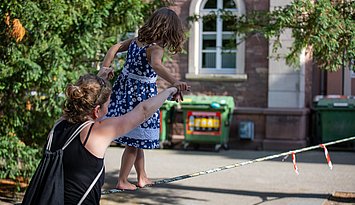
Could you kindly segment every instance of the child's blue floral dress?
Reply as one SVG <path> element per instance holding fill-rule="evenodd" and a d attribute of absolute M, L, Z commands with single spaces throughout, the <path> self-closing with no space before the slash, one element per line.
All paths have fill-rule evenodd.
<path fill-rule="evenodd" d="M 137 46 L 136 40 L 132 40 L 128 50 L 125 64 L 122 71 L 116 80 L 113 86 L 110 103 L 107 115 L 108 117 L 115 116 L 120 116 L 130 111 L 141 102 L 156 95 L 157 95 L 157 87 L 156 83 L 157 77 L 156 73 L 148 62 L 146 50 L 150 45 L 142 47 Z M 160 124 L 159 109 L 153 115 L 139 126 L 124 136 L 119 136 L 115 141 L 115 142 L 126 145 L 144 149 L 153 149 L 159 147 L 159 136 Z"/>

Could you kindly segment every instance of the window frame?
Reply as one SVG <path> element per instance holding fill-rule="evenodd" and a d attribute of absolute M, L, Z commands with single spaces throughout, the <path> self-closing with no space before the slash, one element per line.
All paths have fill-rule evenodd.
<path fill-rule="evenodd" d="M 232 32 L 218 32 L 223 30 L 223 25 L 221 17 L 217 17 L 216 32 L 204 32 L 202 18 L 200 18 L 196 21 L 192 22 L 190 33 L 191 33 L 189 40 L 189 55 L 188 72 L 186 75 L 186 79 L 218 79 L 222 78 L 225 80 L 244 80 L 247 78 L 244 71 L 245 69 L 245 45 L 244 41 L 240 42 L 240 37 L 236 35 L 236 41 L 241 43 L 237 44 L 237 49 L 230 49 L 232 52 L 235 51 L 236 57 L 236 64 L 235 68 L 228 69 L 224 68 L 221 68 L 222 64 L 222 46 L 223 34 L 235 34 Z M 204 52 L 214 52 L 202 49 L 203 43 L 203 34 L 216 34 L 216 61 L 217 65 L 216 68 L 202 68 L 202 56 Z M 217 9 L 204 9 L 202 8 L 208 0 L 192 0 L 190 7 L 190 16 L 196 15 L 201 16 L 208 14 L 212 11 L 215 11 L 223 7 L 223 0 L 217 0 Z M 233 0 L 237 7 L 236 9 L 224 9 L 235 12 L 236 15 L 240 15 L 245 13 L 244 1 L 240 0 Z"/>

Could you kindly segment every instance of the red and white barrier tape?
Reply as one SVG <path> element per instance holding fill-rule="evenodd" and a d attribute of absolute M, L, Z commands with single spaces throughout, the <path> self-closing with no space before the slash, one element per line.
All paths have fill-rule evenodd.
<path fill-rule="evenodd" d="M 324 153 L 327 161 L 327 163 L 330 169 L 332 170 L 333 167 L 332 164 L 330 157 L 330 156 L 326 147 L 324 144 L 320 144 L 320 147 L 324 149 Z"/>
<path fill-rule="evenodd" d="M 294 170 L 297 175 L 299 175 L 298 168 L 296 163 L 296 159 L 295 152 L 292 152 L 292 159 Z"/>

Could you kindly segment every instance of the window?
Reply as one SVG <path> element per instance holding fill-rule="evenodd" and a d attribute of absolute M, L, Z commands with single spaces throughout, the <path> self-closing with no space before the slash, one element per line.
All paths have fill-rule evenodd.
<path fill-rule="evenodd" d="M 189 73 L 185 76 L 188 78 L 206 78 L 210 77 L 216 79 L 216 76 L 220 76 L 224 78 L 239 79 L 245 79 L 244 70 L 244 44 L 243 42 L 238 45 L 237 46 L 238 38 L 229 26 L 235 24 L 230 20 L 222 19 L 220 10 L 222 9 L 230 12 L 234 15 L 239 15 L 244 13 L 244 6 L 241 0 L 192 0 L 190 7 L 190 15 L 197 15 L 201 17 L 198 21 L 193 22 L 190 39 L 189 40 Z M 212 16 L 208 14 L 215 13 L 216 15 Z"/>

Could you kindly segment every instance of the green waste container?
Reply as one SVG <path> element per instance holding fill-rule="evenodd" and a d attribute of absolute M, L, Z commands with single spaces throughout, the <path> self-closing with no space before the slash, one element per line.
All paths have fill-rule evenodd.
<path fill-rule="evenodd" d="M 174 111 L 177 104 L 177 102 L 173 101 L 165 101 L 163 105 L 161 106 L 160 111 L 160 148 L 163 148 L 170 147 L 172 143 L 171 142 L 171 133 L 173 117 Z"/>
<path fill-rule="evenodd" d="M 355 100 L 353 97 L 331 98 L 324 97 L 320 99 L 314 103 L 315 117 L 316 124 L 315 122 L 316 135 L 317 139 L 323 143 L 337 140 L 345 138 L 352 136 L 355 136 Z"/>
<path fill-rule="evenodd" d="M 184 139 L 183 146 L 185 150 L 191 144 L 197 147 L 201 144 L 215 144 L 214 150 L 218 152 L 221 148 L 228 149 L 230 126 L 231 121 L 233 112 L 235 106 L 233 97 L 229 96 L 188 96 L 184 96 L 184 100 L 180 104 L 182 112 L 183 110 L 184 134 Z"/>

